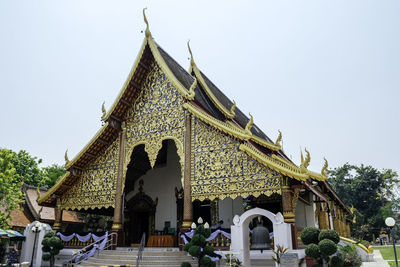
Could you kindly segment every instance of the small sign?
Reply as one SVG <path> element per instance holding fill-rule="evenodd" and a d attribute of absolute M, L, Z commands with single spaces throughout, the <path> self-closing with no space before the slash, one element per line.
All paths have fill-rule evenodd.
<path fill-rule="evenodd" d="M 295 267 L 299 266 L 299 264 L 298 255 L 295 253 L 283 253 L 285 254 L 281 254 L 280 259 L 280 263 L 281 267 Z"/>

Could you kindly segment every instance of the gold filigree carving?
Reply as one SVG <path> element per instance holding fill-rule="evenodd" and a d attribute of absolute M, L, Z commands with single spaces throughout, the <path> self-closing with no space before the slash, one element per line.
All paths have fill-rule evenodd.
<path fill-rule="evenodd" d="M 280 188 L 282 177 L 279 173 L 262 165 L 252 158 L 238 149 L 240 145 L 237 139 L 228 136 L 222 133 L 218 130 L 204 123 L 195 116 L 192 121 L 192 177 L 191 181 L 192 187 L 192 199 L 197 199 L 201 200 L 208 199 L 212 200 L 216 198 L 223 199 L 227 197 L 235 198 L 238 196 L 246 197 L 250 195 L 257 196 L 264 194 L 268 196 L 274 193 L 282 193 Z"/>
<path fill-rule="evenodd" d="M 180 160 L 182 178 L 181 181 L 183 187 L 184 157 L 183 143 L 184 133 L 184 110 L 181 108 L 184 103 L 184 98 L 171 82 L 168 77 L 157 63 L 153 62 L 149 67 L 151 69 L 148 74 L 133 106 L 128 112 L 125 119 L 127 136 L 126 151 L 124 170 L 124 177 L 123 186 L 125 183 L 125 176 L 131 157 L 133 150 L 137 145 L 144 144 L 145 150 L 148 155 L 151 166 L 154 167 L 158 153 L 162 146 L 162 141 L 169 139 L 174 140 Z"/>
<path fill-rule="evenodd" d="M 292 204 L 292 209 L 294 214 L 295 214 L 297 205 L 298 197 L 299 199 L 300 188 L 295 188 L 294 191 L 291 206 Z"/>
<path fill-rule="evenodd" d="M 114 207 L 115 203 L 115 195 L 118 165 L 119 145 L 119 139 L 117 139 L 108 147 L 99 153 L 96 158 L 89 162 L 87 166 L 82 170 L 80 175 L 68 191 L 64 193 L 61 199 L 61 209 L 86 209 L 103 208 Z"/>

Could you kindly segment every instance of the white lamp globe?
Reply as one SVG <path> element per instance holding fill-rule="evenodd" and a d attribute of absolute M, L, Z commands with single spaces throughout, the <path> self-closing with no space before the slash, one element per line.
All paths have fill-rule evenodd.
<path fill-rule="evenodd" d="M 209 229 L 210 227 L 207 221 L 204 225 L 205 230 L 206 229 Z"/>
<path fill-rule="evenodd" d="M 191 226 L 192 229 L 196 229 L 196 227 L 197 227 L 195 223 L 193 222 Z"/>
<path fill-rule="evenodd" d="M 203 223 L 203 220 L 200 216 L 198 219 L 198 223 L 201 224 Z"/>
<path fill-rule="evenodd" d="M 389 227 L 393 227 L 395 225 L 395 221 L 394 218 L 390 217 L 387 217 L 385 220 L 385 224 Z"/>

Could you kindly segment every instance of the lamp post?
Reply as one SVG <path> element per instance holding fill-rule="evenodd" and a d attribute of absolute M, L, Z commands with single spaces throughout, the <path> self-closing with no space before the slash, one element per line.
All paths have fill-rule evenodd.
<path fill-rule="evenodd" d="M 34 226 L 31 229 L 32 232 L 36 234 L 35 235 L 32 254 L 31 260 L 30 267 L 33 267 L 33 261 L 35 252 L 35 248 L 37 239 L 37 235 L 42 229 L 43 231 L 43 227 L 41 223 L 40 222 L 36 222 Z"/>
<path fill-rule="evenodd" d="M 385 223 L 390 229 L 390 231 L 392 238 L 394 253 L 395 257 L 396 267 L 398 267 L 397 255 L 396 251 L 395 242 L 395 234 L 396 230 L 395 221 L 392 217 L 388 217 L 385 219 Z"/>

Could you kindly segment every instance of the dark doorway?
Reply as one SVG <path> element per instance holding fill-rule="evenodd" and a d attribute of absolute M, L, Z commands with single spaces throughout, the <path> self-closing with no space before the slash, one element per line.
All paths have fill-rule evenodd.
<path fill-rule="evenodd" d="M 198 201 L 200 200 L 195 200 L 193 203 L 193 219 L 196 224 L 199 217 L 201 217 L 202 218 L 204 223 L 207 222 L 208 222 L 209 225 L 211 225 L 211 204 L 210 200 Z"/>

